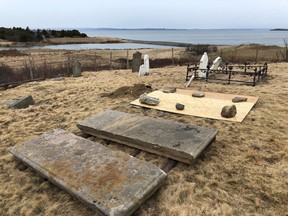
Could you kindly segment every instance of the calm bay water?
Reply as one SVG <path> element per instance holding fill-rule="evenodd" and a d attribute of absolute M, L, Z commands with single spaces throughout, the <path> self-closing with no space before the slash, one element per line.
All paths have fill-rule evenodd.
<path fill-rule="evenodd" d="M 126 43 L 113 43 L 111 44 L 73 44 L 53 45 L 40 46 L 24 47 L 16 47 L 14 48 L 19 50 L 36 49 L 53 49 L 72 50 L 79 50 L 98 49 L 112 49 L 110 50 L 117 49 L 132 49 L 151 48 L 167 48 L 167 46 L 161 46 L 146 44 Z M 0 50 L 6 50 L 13 49 L 13 47 L 0 47 Z"/>
<path fill-rule="evenodd" d="M 217 29 L 211 29 L 179 30 L 159 29 L 145 30 L 141 29 L 137 30 L 123 29 L 79 29 L 80 31 L 85 33 L 91 37 L 99 36 L 104 37 L 115 37 L 127 39 L 143 40 L 154 41 L 164 41 L 179 42 L 195 44 L 204 44 L 227 45 L 237 45 L 251 43 L 256 43 L 260 44 L 271 45 L 284 46 L 283 39 L 288 37 L 288 31 L 271 31 L 268 29 Z"/>
<path fill-rule="evenodd" d="M 233 45 L 236 45 L 254 43 L 268 45 L 284 46 L 283 39 L 288 38 L 288 31 L 271 31 L 268 29 L 224 29 L 220 30 L 208 29 L 183 30 L 155 29 L 81 29 L 80 27 L 79 31 L 85 33 L 90 37 L 114 37 L 126 39 L 153 41 L 160 41 L 175 42 L 197 44 Z M 161 46 L 144 44 L 124 43 L 119 44 L 79 44 L 57 45 L 41 46 L 29 47 L 29 49 L 33 48 L 38 49 L 58 49 L 71 50 L 94 49 L 128 49 L 151 48 L 169 48 L 169 46 Z M 20 48 L 16 49 L 27 49 L 26 47 Z M 12 48 L 0 48 L 1 49 L 10 49 Z"/>

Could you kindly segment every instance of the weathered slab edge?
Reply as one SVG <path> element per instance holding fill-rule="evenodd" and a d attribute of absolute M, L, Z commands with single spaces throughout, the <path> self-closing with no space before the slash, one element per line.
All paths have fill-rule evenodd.
<path fill-rule="evenodd" d="M 184 163 L 191 164 L 192 164 L 197 157 L 193 157 L 193 156 L 182 151 L 179 155 L 177 151 L 173 151 L 169 148 L 165 148 L 165 149 L 169 154 L 165 153 L 167 152 L 159 151 L 162 150 L 158 147 L 156 146 L 152 146 L 155 148 L 149 148 L 148 145 L 144 146 L 144 145 L 139 145 L 137 144 L 137 140 L 130 140 L 125 137 L 120 136 L 116 134 L 111 135 L 111 134 L 101 130 L 92 129 L 89 127 L 85 126 L 80 123 L 81 124 L 77 124 L 77 126 L 83 133 L 88 134 L 119 143 L 125 145 L 135 148 L 162 156 L 176 160 Z M 216 136 L 218 132 L 216 129 L 215 131 L 211 136 L 209 140 L 204 144 L 205 148 L 203 150 L 200 145 L 197 151 L 197 154 L 208 147 L 209 146 L 215 141 L 215 136 Z M 141 141 L 139 141 L 143 144 L 145 142 Z"/>

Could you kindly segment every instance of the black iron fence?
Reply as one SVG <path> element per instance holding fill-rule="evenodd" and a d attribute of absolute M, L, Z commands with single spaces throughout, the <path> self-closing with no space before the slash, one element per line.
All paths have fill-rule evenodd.
<path fill-rule="evenodd" d="M 211 81 L 216 81 L 223 82 L 228 84 L 235 83 L 240 83 L 254 86 L 266 77 L 268 72 L 268 66 L 267 62 L 262 65 L 250 65 L 246 64 L 242 65 L 229 65 L 227 62 L 225 65 L 215 70 L 211 70 L 209 64 L 207 69 L 201 69 L 196 65 L 193 66 L 189 65 L 187 66 L 186 81 L 194 80 Z"/>

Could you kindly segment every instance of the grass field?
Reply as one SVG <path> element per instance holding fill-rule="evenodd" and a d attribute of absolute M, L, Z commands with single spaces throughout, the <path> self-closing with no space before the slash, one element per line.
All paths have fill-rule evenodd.
<path fill-rule="evenodd" d="M 186 66 L 172 66 L 152 69 L 149 76 L 139 77 L 130 70 L 117 70 L 93 72 L 84 72 L 82 77 L 78 78 L 69 77 L 62 81 L 55 81 L 48 79 L 44 81 L 27 83 L 14 88 L 0 91 L 0 215 L 93 215 L 92 211 L 63 191 L 14 159 L 7 149 L 53 128 L 62 128 L 81 136 L 81 132 L 76 127 L 76 123 L 94 114 L 109 109 L 113 109 L 125 112 L 173 120 L 206 127 L 212 127 L 220 130 L 216 140 L 193 165 L 179 163 L 169 172 L 167 181 L 141 208 L 136 211 L 135 215 L 179 215 L 183 216 L 194 215 L 287 215 L 288 197 L 288 137 L 287 133 L 288 125 L 287 115 L 288 99 L 288 63 L 269 63 L 268 75 L 263 82 L 254 87 L 235 84 L 231 85 L 201 82 L 192 82 L 191 88 L 201 91 L 257 96 L 259 100 L 242 123 L 230 122 L 182 115 L 142 108 L 137 109 L 128 104 L 145 92 L 171 86 L 185 89 Z M 5 105 L 8 100 L 15 99 L 27 95 L 32 95 L 36 104 L 25 109 L 17 110 L 10 109 Z M 160 167 L 166 162 L 166 158 L 142 152 L 136 158 L 148 161 Z M 133 149 L 111 142 L 97 138 L 89 138 L 115 150 L 133 154 Z"/>

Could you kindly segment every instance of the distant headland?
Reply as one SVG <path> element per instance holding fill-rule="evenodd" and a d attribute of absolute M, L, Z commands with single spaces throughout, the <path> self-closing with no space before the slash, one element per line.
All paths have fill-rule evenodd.
<path fill-rule="evenodd" d="M 274 29 L 269 30 L 271 31 L 288 31 L 288 29 L 282 28 L 276 28 Z"/>

